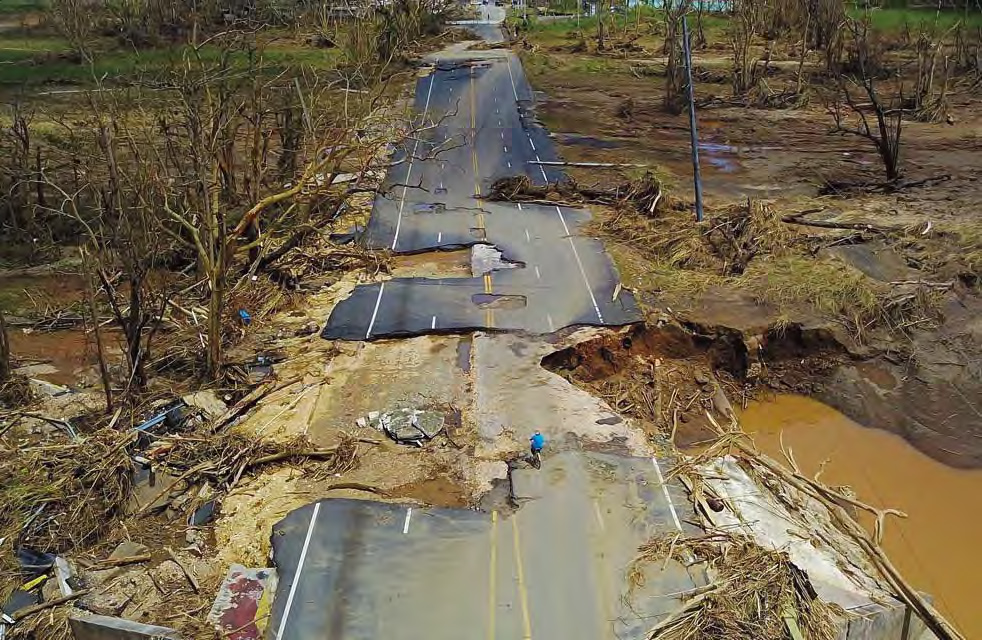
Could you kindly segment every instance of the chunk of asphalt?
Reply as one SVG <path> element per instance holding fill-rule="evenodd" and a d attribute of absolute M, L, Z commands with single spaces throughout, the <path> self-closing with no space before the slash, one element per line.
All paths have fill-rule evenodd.
<path fill-rule="evenodd" d="M 121 618 L 97 615 L 84 616 L 70 616 L 69 623 L 75 640 L 139 640 L 145 638 L 149 640 L 180 640 L 184 637 L 175 629 L 164 627 L 139 623 Z"/>
<path fill-rule="evenodd" d="M 490 244 L 479 243 L 471 246 L 471 269 L 473 277 L 481 277 L 486 274 L 496 270 L 519 268 L 524 267 L 524 263 L 504 258 L 503 253 L 494 246 Z"/>

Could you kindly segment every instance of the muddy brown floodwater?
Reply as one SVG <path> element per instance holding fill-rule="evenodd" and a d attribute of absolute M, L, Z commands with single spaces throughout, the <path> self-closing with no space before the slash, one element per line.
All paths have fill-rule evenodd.
<path fill-rule="evenodd" d="M 982 523 L 982 470 L 962 470 L 946 466 L 923 454 L 894 434 L 861 426 L 826 405 L 805 397 L 782 394 L 770 400 L 751 404 L 740 416 L 744 430 L 752 434 L 761 451 L 781 460 L 781 433 L 786 447 L 791 447 L 798 464 L 806 474 L 813 475 L 824 460 L 829 459 L 822 477 L 827 484 L 851 486 L 862 500 L 873 505 L 897 508 L 908 514 L 908 519 L 888 518 L 884 545 L 892 560 L 915 587 L 932 595 L 936 605 L 968 637 L 982 637 L 982 610 L 978 605 L 978 595 L 982 590 L 982 551 L 979 534 Z"/>

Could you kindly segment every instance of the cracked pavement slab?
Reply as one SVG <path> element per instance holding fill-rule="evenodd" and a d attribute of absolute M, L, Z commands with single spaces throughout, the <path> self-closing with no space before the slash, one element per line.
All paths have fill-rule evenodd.
<path fill-rule="evenodd" d="M 510 262 L 525 264 L 525 268 L 476 269 L 481 275 L 471 278 L 397 278 L 357 287 L 350 298 L 336 306 L 321 335 L 328 339 L 356 340 L 487 329 L 547 334 L 571 325 L 624 325 L 642 320 L 634 295 L 618 287 L 618 275 L 601 242 L 579 234 L 590 215 L 584 210 L 552 205 L 484 201 L 482 196 L 497 178 L 525 174 L 536 184 L 558 181 L 562 174 L 537 162 L 557 159 L 555 148 L 545 130 L 534 121 L 533 95 L 518 59 L 510 51 L 493 51 L 443 53 L 417 81 L 416 106 L 426 132 L 402 145 L 398 155 L 408 160 L 393 167 L 386 179 L 387 190 L 377 198 L 365 239 L 369 246 L 388 249 L 398 254 L 492 245 Z M 487 296 L 507 296 L 511 304 L 489 304 Z"/>

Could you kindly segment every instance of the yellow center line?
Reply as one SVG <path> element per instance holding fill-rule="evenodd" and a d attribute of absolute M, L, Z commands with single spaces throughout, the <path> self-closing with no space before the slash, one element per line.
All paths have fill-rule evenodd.
<path fill-rule="evenodd" d="M 474 70 L 471 66 L 469 75 L 470 79 L 470 110 L 471 132 L 471 153 L 474 178 L 474 194 L 477 199 L 478 209 L 483 210 L 484 203 L 481 194 L 479 164 L 476 148 L 477 129 L 476 110 L 476 94 Z M 485 232 L 483 239 L 487 240 L 485 217 L 483 211 L 479 211 L 477 215 L 477 228 Z M 493 283 L 490 274 L 484 274 L 484 293 L 493 294 Z M 485 309 L 485 325 L 491 329 L 494 325 L 494 316 L 493 309 Z"/>
<path fill-rule="evenodd" d="M 524 640 L 532 640 L 529 608 L 528 603 L 528 595 L 525 582 L 523 564 L 522 560 L 520 539 L 517 521 L 519 515 L 516 513 L 512 517 L 514 552 L 518 582 L 519 592 L 523 618 Z"/>
<path fill-rule="evenodd" d="M 492 510 L 491 523 L 491 544 L 489 578 L 488 615 L 488 640 L 494 640 L 495 636 L 496 616 L 496 575 L 497 553 L 497 512 Z"/>

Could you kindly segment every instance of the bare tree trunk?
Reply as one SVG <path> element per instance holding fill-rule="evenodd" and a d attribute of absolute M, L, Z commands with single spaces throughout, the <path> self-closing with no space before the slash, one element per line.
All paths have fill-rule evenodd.
<path fill-rule="evenodd" d="M 106 411 L 111 412 L 114 407 L 114 400 L 110 377 L 106 361 L 100 326 L 100 320 L 95 301 L 95 291 L 93 283 L 92 266 L 86 250 L 83 246 L 81 250 L 87 301 L 93 325 L 93 330 L 96 342 L 99 368 L 106 399 Z"/>
<path fill-rule="evenodd" d="M 207 374 L 210 379 L 217 379 L 221 369 L 222 363 L 222 316 L 225 305 L 224 295 L 225 283 L 225 272 L 214 273 L 210 281 L 212 289 L 209 300 L 208 337 L 206 360 Z"/>
<path fill-rule="evenodd" d="M 12 369 L 11 368 L 10 346 L 7 332 L 7 328 L 3 312 L 0 309 L 0 382 L 4 382 L 10 378 Z"/>

